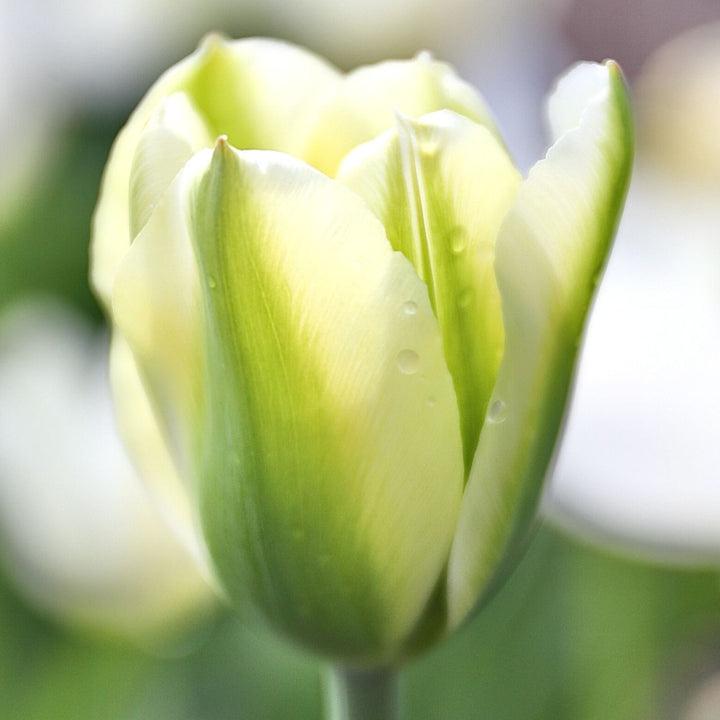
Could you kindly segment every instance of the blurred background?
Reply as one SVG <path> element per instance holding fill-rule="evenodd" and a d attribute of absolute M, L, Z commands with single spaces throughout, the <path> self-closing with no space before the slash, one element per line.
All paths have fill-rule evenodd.
<path fill-rule="evenodd" d="M 105 378 L 106 336 L 102 317 L 87 285 L 89 225 L 111 141 L 147 88 L 164 69 L 193 50 L 204 33 L 215 29 L 229 36 L 270 35 L 301 43 L 346 69 L 387 57 L 408 57 L 425 48 L 451 63 L 484 93 L 523 172 L 544 153 L 543 100 L 557 75 L 575 60 L 615 57 L 626 72 L 635 101 L 638 147 L 635 174 L 618 238 L 589 326 L 566 435 L 536 533 L 516 573 L 481 616 L 403 673 L 404 717 L 416 719 L 571 720 L 712 720 L 720 717 L 720 222 L 720 5 L 717 0 L 348 0 L 123 0 L 0 0 L 0 717 L 8 719 L 211 720 L 321 717 L 321 677 L 315 660 L 245 628 L 218 601 L 190 558 L 146 497 L 116 438 Z"/>

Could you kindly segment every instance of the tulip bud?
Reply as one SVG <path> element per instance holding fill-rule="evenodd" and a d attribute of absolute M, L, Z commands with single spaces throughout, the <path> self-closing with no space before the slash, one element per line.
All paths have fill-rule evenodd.
<path fill-rule="evenodd" d="M 118 137 L 107 168 L 94 225 L 93 282 L 111 317 L 118 347 L 116 398 L 125 426 L 132 429 L 134 416 L 123 407 L 129 391 L 146 396 L 147 417 L 155 418 L 154 442 L 164 443 L 184 492 L 186 525 L 198 527 L 220 582 L 235 606 L 307 647 L 346 664 L 394 664 L 460 624 L 491 589 L 531 522 L 563 414 L 585 316 L 617 221 L 629 175 L 631 134 L 626 92 L 616 65 L 579 65 L 560 83 L 549 108 L 555 145 L 524 182 L 511 162 L 482 100 L 446 66 L 422 55 L 412 61 L 382 63 L 344 76 L 305 51 L 269 40 L 226 42 L 213 39 L 158 81 Z"/>

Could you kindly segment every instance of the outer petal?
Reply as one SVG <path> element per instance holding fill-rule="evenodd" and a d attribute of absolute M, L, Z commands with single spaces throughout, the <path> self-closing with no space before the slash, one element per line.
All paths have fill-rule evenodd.
<path fill-rule="evenodd" d="M 502 354 L 504 338 L 499 295 L 494 273 L 495 242 L 499 227 L 513 202 L 520 175 L 495 137 L 484 127 L 450 111 L 440 111 L 415 120 L 398 116 L 397 128 L 351 152 L 341 166 L 337 177 L 362 196 L 384 225 L 392 246 L 409 258 L 429 289 L 430 298 L 442 332 L 445 355 L 452 375 L 460 409 L 466 472 L 469 472 Z"/>
<path fill-rule="evenodd" d="M 130 178 L 129 216 L 131 237 L 135 237 L 148 220 L 155 206 L 179 171 L 195 152 L 211 145 L 214 140 L 209 127 L 188 95 L 179 91 L 163 99 L 156 108 L 139 139 L 134 155 Z"/>
<path fill-rule="evenodd" d="M 186 167 L 130 251 L 119 275 L 115 312 L 137 354 L 148 367 L 153 398 L 162 398 L 164 380 L 175 376 L 181 399 L 183 355 L 166 356 L 159 337 L 154 348 L 128 331 L 137 318 L 130 297 L 150 308 L 150 323 L 159 328 L 184 311 L 184 287 L 157 280 L 165 245 L 190 241 L 195 249 L 205 311 L 193 343 L 206 348 L 204 380 L 205 412 L 190 416 L 197 440 L 194 466 L 199 482 L 205 535 L 225 589 L 236 602 L 251 604 L 280 629 L 312 647 L 344 657 L 389 660 L 418 619 L 446 561 L 461 496 L 463 473 L 459 421 L 452 384 L 442 353 L 440 335 L 425 288 L 406 259 L 391 250 L 381 226 L 355 194 L 298 161 L 277 153 L 239 153 L 220 141 L 212 160 L 203 152 Z M 160 219 L 171 194 L 177 197 L 173 218 Z M 151 368 L 165 369 L 164 379 Z"/>
<path fill-rule="evenodd" d="M 146 395 L 139 368 L 119 328 L 115 327 L 112 334 L 110 358 L 111 362 L 111 380 L 114 391 L 116 414 L 121 434 L 139 472 L 155 497 L 170 523 L 198 559 L 203 557 L 202 544 L 197 536 L 193 510 L 187 490 L 188 482 L 187 463 L 182 459 L 177 434 L 170 449 L 156 418 L 156 409 Z M 134 237 L 145 225 L 176 175 L 196 151 L 212 143 L 207 125 L 186 93 L 177 92 L 160 101 L 138 141 L 131 170 L 129 208 L 130 235 Z M 179 260 L 186 276 L 188 271 L 181 257 L 169 252 L 169 267 L 181 273 L 176 266 Z M 194 317 L 197 311 L 188 305 L 185 313 Z M 140 306 L 136 310 L 138 317 L 145 317 L 144 309 Z M 168 349 L 179 351 L 175 343 L 170 343 Z M 188 297 L 197 299 L 198 294 L 190 291 Z M 145 332 L 154 333 L 154 328 L 146 328 Z M 188 280 L 188 287 L 193 288 L 192 280 Z M 168 450 L 174 451 L 174 459 Z"/>
<path fill-rule="evenodd" d="M 154 499 L 165 520 L 208 576 L 206 550 L 198 529 L 196 514 L 192 503 L 193 495 L 191 477 L 181 477 L 178 464 L 172 456 L 162 429 L 158 423 L 156 411 L 146 392 L 136 360 L 125 338 L 116 330 L 111 341 L 110 360 L 110 377 L 118 430 L 140 477 Z"/>
<path fill-rule="evenodd" d="M 313 118 L 316 105 L 341 79 L 339 73 L 323 60 L 304 50 L 278 41 L 255 39 L 227 42 L 213 35 L 192 55 L 165 73 L 155 84 L 135 111 L 115 142 L 103 178 L 99 202 L 94 216 L 91 277 L 94 288 L 108 311 L 115 272 L 134 235 L 130 228 L 129 205 L 130 181 L 137 147 L 148 122 L 165 97 L 183 91 L 201 115 L 213 139 L 222 133 L 227 134 L 233 143 L 241 147 L 273 148 L 297 154 L 299 142 L 307 135 L 307 125 Z"/>
<path fill-rule="evenodd" d="M 333 176 L 344 156 L 354 147 L 375 137 L 393 127 L 397 110 L 414 118 L 440 109 L 449 109 L 468 117 L 496 132 L 492 117 L 483 100 L 472 87 L 460 79 L 448 65 L 435 61 L 426 53 L 422 53 L 412 61 L 388 61 L 372 66 L 360 68 L 346 76 L 345 80 L 328 99 L 313 127 L 309 140 L 301 156 L 326 174 Z"/>
<path fill-rule="evenodd" d="M 186 221 L 187 202 L 184 193 L 187 174 L 178 176 L 167 191 L 121 263 L 114 288 L 112 311 L 119 337 L 113 350 L 113 380 L 125 434 L 137 451 L 141 440 L 133 442 L 137 429 L 129 426 L 136 411 L 151 426 L 148 408 L 157 419 L 161 432 L 178 473 L 191 490 L 193 485 L 195 456 L 198 448 L 197 427 L 201 423 L 204 410 L 204 387 L 205 362 L 199 337 L 202 333 L 202 290 Z M 126 339 L 132 351 L 135 364 L 121 345 Z M 142 386 L 149 392 L 150 398 L 145 399 Z"/>
<path fill-rule="evenodd" d="M 515 541 L 523 535 L 533 514 L 563 416 L 577 350 L 589 304 L 618 219 L 628 181 L 632 154 L 631 124 L 627 96 L 619 69 L 610 61 L 604 65 L 579 64 L 560 83 L 550 102 L 549 112 L 554 136 L 559 138 L 546 157 L 534 167 L 502 229 L 497 248 L 496 270 L 503 306 L 506 334 L 506 350 L 466 491 L 450 561 L 448 590 L 451 627 L 460 623 L 483 595 Z"/>

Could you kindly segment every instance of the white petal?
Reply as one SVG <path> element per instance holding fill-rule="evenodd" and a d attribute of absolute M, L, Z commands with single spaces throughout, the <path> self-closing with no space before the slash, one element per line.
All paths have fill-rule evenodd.
<path fill-rule="evenodd" d="M 612 62 L 602 66 L 577 66 L 561 80 L 550 103 L 556 132 L 564 132 L 520 187 L 516 202 L 501 229 L 496 252 L 496 271 L 502 302 L 506 337 L 505 352 L 466 490 L 457 533 L 450 560 L 448 585 L 451 625 L 456 626 L 484 596 L 531 523 L 561 425 L 585 318 L 622 206 L 632 160 L 632 133 L 627 96 L 619 69 Z"/>
<path fill-rule="evenodd" d="M 424 286 L 407 260 L 391 248 L 380 224 L 358 197 L 339 183 L 284 154 L 265 152 L 238 152 L 220 141 L 211 160 L 203 151 L 184 169 L 132 247 L 119 272 L 114 301 L 115 318 L 131 344 L 168 429 L 187 426 L 184 444 L 195 480 L 204 533 L 225 588 L 238 604 L 252 603 L 271 622 L 295 638 L 340 656 L 390 659 L 415 625 L 444 568 L 463 483 L 462 454 L 456 399 L 442 351 L 440 333 Z M 198 327 L 187 323 L 188 283 L 173 278 L 182 268 L 168 257 L 183 258 L 188 242 L 194 247 L 202 297 L 191 302 L 202 314 Z M 185 404 L 185 382 L 199 376 L 206 405 Z M 205 371 L 187 358 L 200 349 Z"/>

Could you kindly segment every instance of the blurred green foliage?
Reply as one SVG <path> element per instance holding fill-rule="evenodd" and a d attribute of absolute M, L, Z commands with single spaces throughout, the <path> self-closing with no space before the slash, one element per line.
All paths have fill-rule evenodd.
<path fill-rule="evenodd" d="M 403 676 L 404 717 L 415 720 L 459 720 L 477 718 L 500 720 L 666 720 L 695 665 L 713 641 L 720 640 L 720 589 L 715 572 L 669 570 L 608 556 L 573 543 L 547 528 L 540 531 L 510 582 L 473 622 L 431 654 L 407 668 Z M 10 720 L 59 719 L 160 720 L 312 719 L 321 717 L 320 667 L 310 658 L 267 637 L 256 636 L 229 614 L 222 615 L 195 651 L 182 658 L 160 659 L 134 648 L 85 636 L 53 625 L 26 608 L 4 581 L 0 587 L 0 717 Z"/>
<path fill-rule="evenodd" d="M 91 216 L 97 197 L 101 175 L 112 140 L 119 130 L 119 124 L 106 118 L 79 121 L 61 135 L 47 166 L 43 167 L 34 184 L 12 211 L 8 225 L 0 230 L 0 310 L 13 301 L 34 293 L 44 293 L 64 298 L 81 310 L 99 321 L 100 313 L 88 285 L 88 252 Z"/>
<path fill-rule="evenodd" d="M 404 715 L 409 720 L 647 720 L 673 720 L 675 707 L 720 644 L 720 585 L 715 571 L 674 570 L 602 554 L 541 527 L 514 576 L 479 617 L 436 650 L 408 668 L 403 675 Z M 7 720 L 95 720 L 235 720 L 312 719 L 321 717 L 321 684 L 319 668 L 312 659 L 271 639 L 254 635 L 229 614 L 221 614 L 195 651 L 181 658 L 161 659 L 129 646 L 60 627 L 34 611 L 17 596 L 6 577 L 0 575 L 0 718 Z M 63 136 L 60 151 L 24 201 L 0 241 L 0 307 L 37 291 L 62 297 L 99 322 L 102 318 L 87 285 L 87 254 L 90 221 L 103 166 L 118 124 L 91 118 L 78 123 Z"/>

